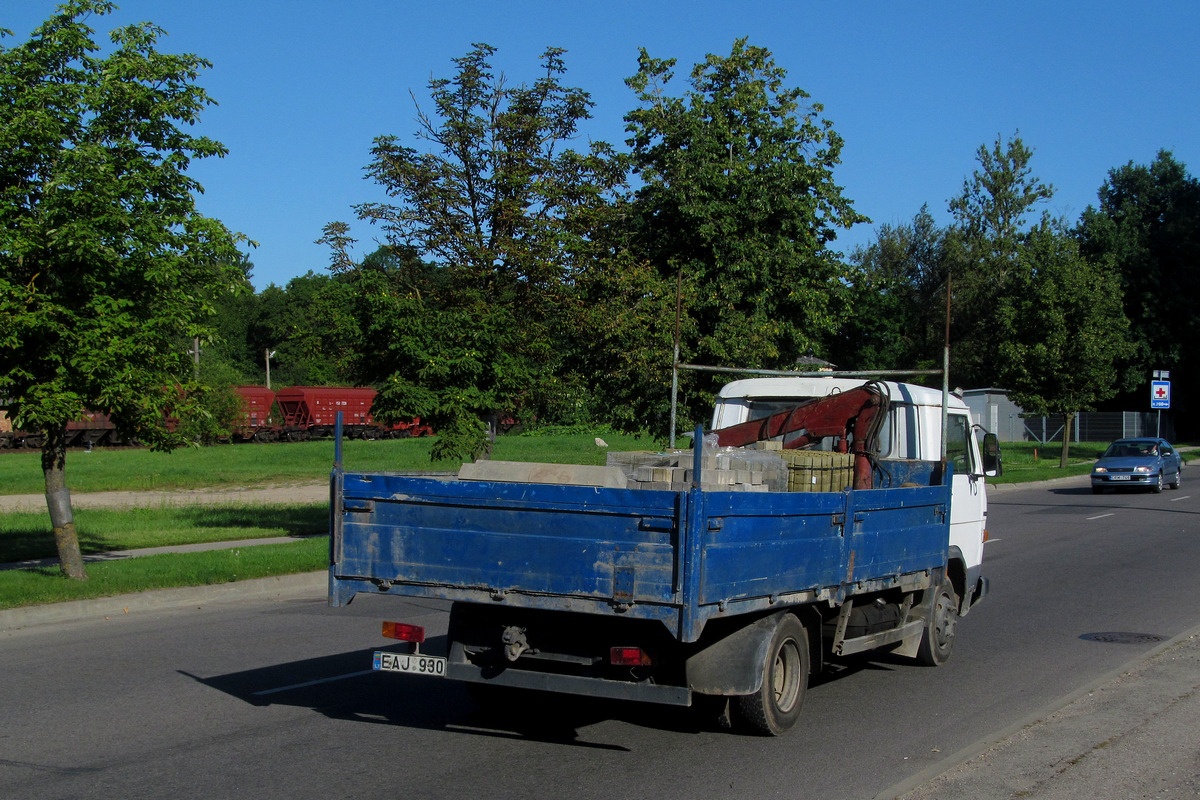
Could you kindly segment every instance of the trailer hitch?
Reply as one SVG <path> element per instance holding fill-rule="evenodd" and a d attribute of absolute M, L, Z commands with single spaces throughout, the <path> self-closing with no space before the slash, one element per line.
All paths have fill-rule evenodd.
<path fill-rule="evenodd" d="M 519 659 L 522 654 L 530 650 L 525 634 L 525 629 L 515 626 L 509 626 L 505 630 L 502 636 L 502 642 L 505 646 L 505 655 L 508 660 L 514 662 Z"/>

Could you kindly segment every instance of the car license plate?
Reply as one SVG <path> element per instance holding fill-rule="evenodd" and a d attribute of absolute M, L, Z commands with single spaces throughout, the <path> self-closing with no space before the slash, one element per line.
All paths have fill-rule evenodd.
<path fill-rule="evenodd" d="M 373 656 L 373 670 L 390 671 L 444 677 L 446 669 L 446 659 L 442 657 L 413 654 L 400 654 L 378 651 Z"/>
<path fill-rule="evenodd" d="M 1132 476 L 1128 475 L 1113 475 L 1108 478 L 1112 481 L 1126 481 L 1131 480 Z"/>

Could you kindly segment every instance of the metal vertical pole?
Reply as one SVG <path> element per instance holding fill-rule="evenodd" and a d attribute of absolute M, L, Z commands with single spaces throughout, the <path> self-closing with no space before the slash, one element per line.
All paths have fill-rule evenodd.
<path fill-rule="evenodd" d="M 943 361 L 943 379 L 942 396 L 940 457 L 943 483 L 945 479 L 948 457 L 948 430 L 949 372 L 950 348 L 950 320 L 951 298 L 951 276 L 948 272 L 947 277 L 945 327 Z"/>
<path fill-rule="evenodd" d="M 681 290 L 681 276 L 682 270 L 680 266 L 677 270 L 677 300 L 672 367 L 672 382 L 669 426 L 670 424 L 669 443 L 670 449 L 675 449 L 676 443 L 677 408 L 679 352 L 680 346 Z M 693 448 L 699 448 L 699 443 L 693 442 Z"/>

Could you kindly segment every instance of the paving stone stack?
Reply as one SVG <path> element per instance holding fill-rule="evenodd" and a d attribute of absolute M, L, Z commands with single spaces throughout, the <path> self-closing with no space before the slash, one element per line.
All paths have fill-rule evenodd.
<path fill-rule="evenodd" d="M 708 491 L 777 492 L 793 491 L 820 492 L 840 491 L 852 483 L 852 455 L 820 451 L 782 450 L 779 442 L 763 442 L 743 448 L 705 448 L 700 487 Z M 608 454 L 606 466 L 513 462 L 485 460 L 463 465 L 458 474 L 460 480 L 536 483 L 674 491 L 690 491 L 694 476 L 694 459 L 692 450 L 672 450 L 657 452 L 613 452 Z"/>
<path fill-rule="evenodd" d="M 852 482 L 852 455 L 817 451 L 783 451 L 779 442 L 763 442 L 744 448 L 718 448 L 704 453 L 701 488 L 705 490 L 762 492 L 769 491 L 840 491 Z M 608 454 L 607 466 L 621 468 L 627 478 L 629 488 L 683 491 L 691 489 L 694 459 L 691 449 L 659 452 L 617 452 Z"/>
<path fill-rule="evenodd" d="M 813 492 L 839 492 L 853 484 L 853 454 L 806 450 L 782 451 L 782 457 L 788 462 L 788 491 Z"/>

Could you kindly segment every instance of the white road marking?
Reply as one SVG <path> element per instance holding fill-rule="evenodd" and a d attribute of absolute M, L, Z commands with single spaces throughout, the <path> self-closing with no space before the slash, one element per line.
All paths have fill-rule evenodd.
<path fill-rule="evenodd" d="M 1116 514 L 1112 512 L 1086 518 L 1088 521 L 1095 520 L 1107 517 L 1113 516 Z"/>
<path fill-rule="evenodd" d="M 366 670 L 357 672 L 280 687 L 256 692 L 255 691 L 254 696 L 262 696 L 331 682 L 372 674 L 375 670 Z"/>
<path fill-rule="evenodd" d="M 1190 496 L 1180 496 L 1172 499 L 1171 502 L 1177 502 L 1177 501 L 1190 499 Z"/>

